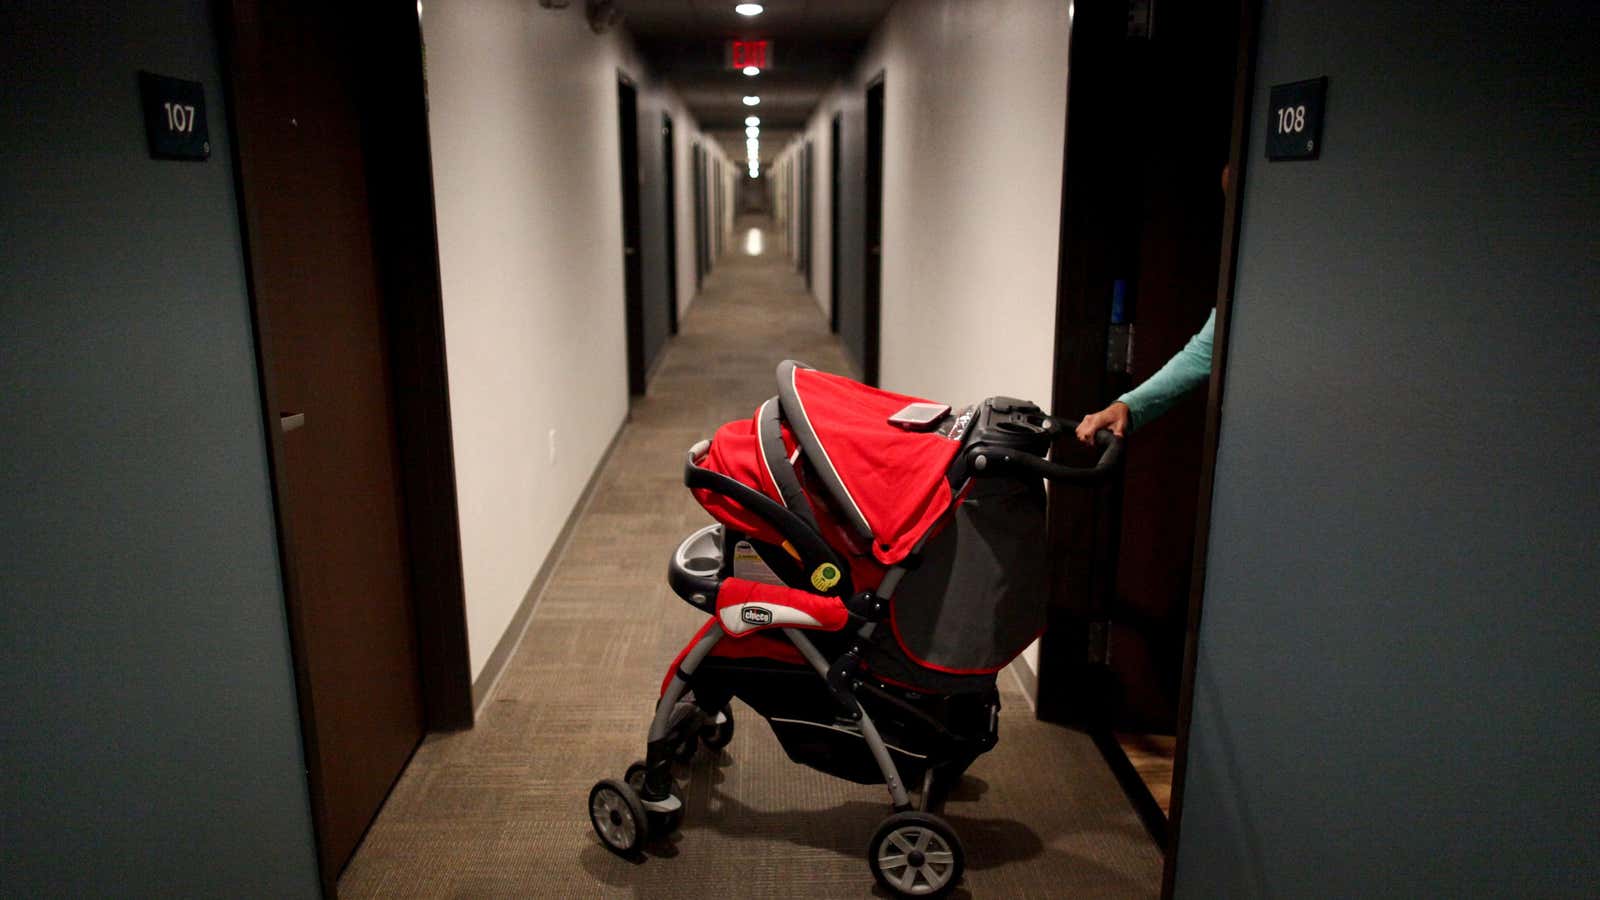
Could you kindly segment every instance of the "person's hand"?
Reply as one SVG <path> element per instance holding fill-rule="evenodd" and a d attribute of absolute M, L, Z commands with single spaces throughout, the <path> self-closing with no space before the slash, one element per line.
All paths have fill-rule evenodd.
<path fill-rule="evenodd" d="M 1101 429 L 1108 429 L 1119 438 L 1123 437 L 1130 419 L 1129 406 L 1117 400 L 1104 409 L 1083 418 L 1075 433 L 1078 440 L 1086 446 L 1093 446 L 1095 433 Z"/>

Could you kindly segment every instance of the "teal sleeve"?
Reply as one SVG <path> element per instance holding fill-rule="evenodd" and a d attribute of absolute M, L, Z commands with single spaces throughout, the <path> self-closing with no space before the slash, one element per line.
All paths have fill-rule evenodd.
<path fill-rule="evenodd" d="M 1212 369 L 1212 354 L 1215 311 L 1213 310 L 1200 331 L 1158 371 L 1144 382 L 1118 399 L 1130 408 L 1131 429 L 1136 429 L 1161 416 L 1186 394 L 1209 381 Z"/>

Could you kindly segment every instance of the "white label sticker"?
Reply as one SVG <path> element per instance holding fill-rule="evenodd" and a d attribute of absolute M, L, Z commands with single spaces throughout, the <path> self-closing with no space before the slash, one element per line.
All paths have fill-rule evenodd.
<path fill-rule="evenodd" d="M 776 586 L 783 586 L 783 582 L 761 558 L 750 542 L 741 540 L 734 547 L 733 577 Z"/>

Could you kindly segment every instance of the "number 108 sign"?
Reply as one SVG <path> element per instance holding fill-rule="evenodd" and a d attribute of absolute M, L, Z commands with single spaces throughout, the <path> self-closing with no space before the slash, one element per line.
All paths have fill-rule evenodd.
<path fill-rule="evenodd" d="M 1269 160 L 1293 160 L 1316 159 L 1321 152 L 1323 115 L 1326 97 L 1327 77 L 1322 77 L 1305 81 L 1273 86 L 1270 92 L 1266 145 L 1266 155 Z"/>

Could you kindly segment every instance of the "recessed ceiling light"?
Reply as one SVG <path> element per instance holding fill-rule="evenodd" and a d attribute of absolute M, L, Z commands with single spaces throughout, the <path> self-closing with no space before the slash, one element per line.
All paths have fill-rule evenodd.
<path fill-rule="evenodd" d="M 761 122 L 760 118 L 756 116 L 750 116 L 745 119 L 745 124 L 748 126 L 759 126 Z"/>
<path fill-rule="evenodd" d="M 748 95 L 743 97 L 743 104 L 747 106 L 756 106 L 761 102 L 759 96 Z"/>
<path fill-rule="evenodd" d="M 742 71 L 744 75 L 753 77 L 760 74 L 760 68 L 756 66 L 751 65 L 743 67 Z"/>
<path fill-rule="evenodd" d="M 751 138 L 755 138 L 759 136 L 760 130 L 757 126 L 751 126 L 746 128 L 747 137 Z"/>
<path fill-rule="evenodd" d="M 754 3 L 742 3 L 735 6 L 735 12 L 741 15 L 749 17 L 759 15 L 764 11 L 764 7 L 760 4 Z"/>

